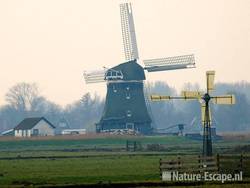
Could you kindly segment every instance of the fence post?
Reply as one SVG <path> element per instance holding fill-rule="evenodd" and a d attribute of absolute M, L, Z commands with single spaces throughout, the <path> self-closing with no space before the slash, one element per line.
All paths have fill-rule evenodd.
<path fill-rule="evenodd" d="M 240 159 L 240 170 L 243 171 L 243 154 L 241 152 Z"/>
<path fill-rule="evenodd" d="M 178 170 L 180 170 L 181 166 L 181 160 L 180 156 L 178 156 L 177 161 L 178 166 Z"/>
<path fill-rule="evenodd" d="M 162 162 L 161 163 L 162 159 L 160 157 L 159 163 L 160 175 L 161 179 L 162 177 L 162 168 L 161 170 Z"/>
<path fill-rule="evenodd" d="M 200 154 L 199 156 L 198 154 L 198 169 L 200 173 L 201 163 Z"/>
<path fill-rule="evenodd" d="M 221 155 L 217 154 L 216 159 L 216 161 L 218 172 L 220 172 L 220 156 Z"/>

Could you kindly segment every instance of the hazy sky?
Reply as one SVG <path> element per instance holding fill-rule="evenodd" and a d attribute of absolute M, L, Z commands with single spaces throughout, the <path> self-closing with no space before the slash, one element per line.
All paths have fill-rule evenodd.
<path fill-rule="evenodd" d="M 97 91 L 103 95 L 106 91 L 105 83 L 90 85 L 85 85 L 82 74 L 84 70 L 93 70 L 100 69 L 104 66 L 111 67 L 123 62 L 122 44 L 119 9 L 119 3 L 125 1 L 109 0 L 5 0 L 0 0 L 0 105 L 5 104 L 4 97 L 9 88 L 18 82 L 35 82 L 39 84 L 42 94 L 58 104 L 65 105 L 79 99 L 84 93 Z M 195 53 L 197 69 L 171 71 L 147 74 L 148 81 L 162 80 L 180 90 L 184 82 L 205 84 L 205 71 L 211 69 L 216 70 L 216 82 L 234 82 L 242 80 L 250 81 L 250 0 L 136 0 L 132 0 L 139 53 L 141 59 L 155 58 Z"/>

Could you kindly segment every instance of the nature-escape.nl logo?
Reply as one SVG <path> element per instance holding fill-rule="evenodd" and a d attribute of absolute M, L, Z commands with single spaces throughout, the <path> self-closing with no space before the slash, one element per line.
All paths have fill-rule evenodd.
<path fill-rule="evenodd" d="M 227 181 L 242 181 L 243 179 L 243 175 L 241 170 L 239 173 L 231 174 L 215 173 L 211 173 L 207 172 L 194 174 L 186 173 L 180 173 L 177 171 L 163 171 L 162 174 L 162 180 L 165 181 L 218 181 L 223 183 Z"/>

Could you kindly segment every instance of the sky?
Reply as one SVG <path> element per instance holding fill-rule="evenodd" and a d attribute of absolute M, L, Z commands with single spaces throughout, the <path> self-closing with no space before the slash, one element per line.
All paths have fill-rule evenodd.
<path fill-rule="evenodd" d="M 114 0 L 7 0 L 0 0 L 0 105 L 5 105 L 5 93 L 14 85 L 19 82 L 37 83 L 43 96 L 54 102 L 64 106 L 77 100 L 86 92 L 97 93 L 105 97 L 106 87 L 104 83 L 86 85 L 83 78 L 83 70 L 101 70 L 103 66 L 112 67 L 124 61 L 119 10 L 119 3 L 129 1 Z M 195 54 L 196 68 L 192 69 L 179 70 L 151 73 L 146 73 L 147 81 L 153 82 L 158 80 L 163 81 L 180 91 L 185 82 L 198 83 L 205 88 L 205 71 L 210 70 L 216 70 L 215 82 L 227 82 L 250 81 L 250 0 L 244 0 L 135 0 L 131 0 L 133 7 L 136 34 L 141 64 L 143 59 L 157 58 L 189 54 Z"/>

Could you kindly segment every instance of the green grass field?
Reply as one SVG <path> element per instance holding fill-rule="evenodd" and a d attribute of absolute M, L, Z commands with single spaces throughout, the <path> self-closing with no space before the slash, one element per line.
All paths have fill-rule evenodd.
<path fill-rule="evenodd" d="M 1 161 L 0 169 L 5 169 L 2 173 L 5 175 L 0 179 L 1 184 L 18 184 L 26 182 L 26 183 L 43 184 L 68 184 L 91 183 L 97 183 L 101 181 L 107 182 L 109 181 L 113 182 L 134 181 L 145 181 L 160 180 L 159 177 L 158 163 L 159 159 L 158 157 L 130 156 L 102 156 L 100 157 L 77 159 L 64 159 L 48 160 L 44 159 L 34 160 L 25 160 Z"/>
<path fill-rule="evenodd" d="M 167 136 L 151 136 L 149 137 L 112 137 L 81 139 L 75 139 L 39 140 L 28 140 L 0 141 L 0 186 L 33 185 L 58 185 L 99 183 L 144 182 L 160 182 L 159 163 L 160 158 L 170 159 L 174 158 L 178 155 L 182 155 L 199 154 L 201 150 L 201 142 L 187 139 L 183 137 Z M 221 141 L 214 143 L 216 151 L 232 151 L 232 148 L 249 144 L 249 141 L 240 142 L 236 141 Z M 143 147 L 143 151 L 129 152 L 125 151 L 126 139 L 140 141 Z M 161 144 L 165 147 L 164 151 L 150 151 L 146 149 L 147 144 Z M 50 157 L 46 159 L 41 158 L 33 159 L 23 159 L 19 157 L 43 157 Z M 57 158 L 61 156 L 67 156 L 70 158 Z M 9 157 L 9 160 L 3 160 L 4 157 Z M 81 156 L 81 158 L 75 158 L 75 156 Z"/>

